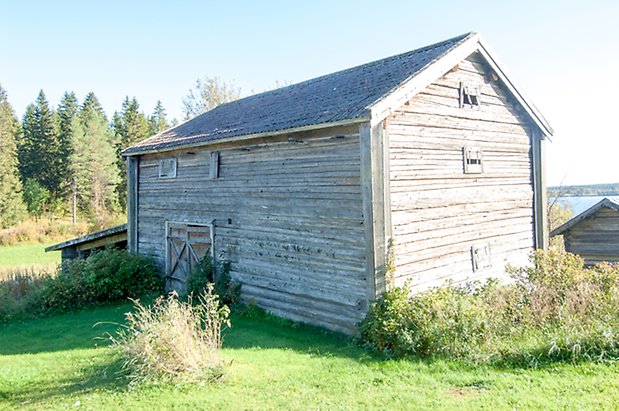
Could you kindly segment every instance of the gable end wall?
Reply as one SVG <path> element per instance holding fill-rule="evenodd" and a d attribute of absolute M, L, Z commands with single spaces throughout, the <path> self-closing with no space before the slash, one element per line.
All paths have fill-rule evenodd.
<path fill-rule="evenodd" d="M 503 275 L 506 264 L 519 265 L 526 264 L 528 255 L 535 245 L 531 135 L 524 116 L 515 109 L 514 101 L 492 76 L 487 66 L 477 57 L 471 56 L 431 85 L 388 118 L 391 212 L 395 265 L 395 285 L 400 285 L 409 279 L 414 290 L 422 290 L 451 280 L 456 283 Z M 483 174 L 465 174 L 463 170 L 463 146 L 480 147 L 483 151 Z M 481 87 L 481 108 L 459 108 L 459 86 L 461 81 Z M 473 271 L 471 252 L 472 246 L 489 246 L 491 267 Z"/>

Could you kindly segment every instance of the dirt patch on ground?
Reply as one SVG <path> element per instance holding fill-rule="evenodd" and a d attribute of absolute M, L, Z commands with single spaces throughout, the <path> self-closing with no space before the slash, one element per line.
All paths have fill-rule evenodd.
<path fill-rule="evenodd" d="M 457 398 L 468 397 L 473 397 L 478 395 L 489 390 L 485 387 L 473 386 L 466 386 L 464 387 L 456 387 L 449 390 L 449 394 L 453 397 Z"/>

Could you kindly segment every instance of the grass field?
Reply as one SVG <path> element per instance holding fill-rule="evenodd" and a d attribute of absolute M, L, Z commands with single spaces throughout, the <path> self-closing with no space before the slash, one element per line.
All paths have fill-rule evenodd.
<path fill-rule="evenodd" d="M 64 409 L 81 407 L 88 409 L 365 409 L 515 409 L 616 409 L 619 405 L 619 366 L 590 363 L 556 364 L 539 369 L 528 369 L 476 366 L 441 360 L 385 360 L 372 355 L 342 336 L 307 327 L 294 327 L 271 320 L 233 317 L 233 328 L 226 330 L 224 356 L 232 363 L 226 381 L 212 386 L 195 384 L 182 386 L 152 385 L 130 389 L 119 373 L 118 362 L 97 336 L 114 329 L 114 325 L 92 326 L 99 321 L 120 322 L 129 306 L 121 305 L 43 319 L 0 326 L 0 409 Z"/>
<path fill-rule="evenodd" d="M 18 270 L 34 270 L 36 271 L 41 269 L 52 270 L 60 263 L 60 251 L 45 253 L 44 249 L 49 245 L 35 244 L 24 245 L 6 246 L 0 247 L 0 279 L 3 273 Z"/>

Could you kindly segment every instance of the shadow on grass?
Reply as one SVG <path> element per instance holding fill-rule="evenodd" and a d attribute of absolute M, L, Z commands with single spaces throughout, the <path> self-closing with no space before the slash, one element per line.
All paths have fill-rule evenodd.
<path fill-rule="evenodd" d="M 90 366 L 82 370 L 78 376 L 65 377 L 59 376 L 48 382 L 34 385 L 29 385 L 21 389 L 12 390 L 0 387 L 0 402 L 8 403 L 12 409 L 18 409 L 22 406 L 43 406 L 49 402 L 55 402 L 64 397 L 68 397 L 75 394 L 86 395 L 95 391 L 106 391 L 118 393 L 128 389 L 129 381 L 121 371 L 121 360 L 111 357 L 110 361 L 94 366 Z"/>
<path fill-rule="evenodd" d="M 0 324 L 0 355 L 33 354 L 95 347 L 107 345 L 106 334 L 114 331 L 120 323 L 124 323 L 124 313 L 131 310 L 131 305 L 126 303 L 109 305 L 81 311 L 22 321 Z"/>
<path fill-rule="evenodd" d="M 320 356 L 334 356 L 353 359 L 363 363 L 373 363 L 388 362 L 390 358 L 363 347 L 360 341 L 351 337 L 317 327 L 292 322 L 266 314 L 254 316 L 232 315 L 232 327 L 224 332 L 224 349 L 273 349 L 292 350 L 299 353 Z M 551 369 L 556 366 L 601 363 L 616 363 L 619 359 L 619 345 L 600 348 L 599 342 L 582 340 L 578 352 L 564 348 L 560 350 L 555 349 L 549 344 L 532 347 L 523 347 L 512 352 L 482 359 L 456 358 L 445 356 L 408 356 L 394 359 L 417 363 L 423 363 L 429 365 L 436 362 L 452 362 L 454 366 L 463 368 L 484 367 L 506 372 L 519 370 L 542 369 Z"/>
<path fill-rule="evenodd" d="M 363 363 L 374 363 L 387 362 L 388 358 L 365 348 L 355 339 L 339 333 L 312 326 L 281 319 L 265 313 L 259 314 L 254 313 L 249 315 L 232 314 L 232 327 L 224 330 L 224 348 L 228 350 L 255 349 L 271 349 L 290 350 L 303 354 L 314 356 L 347 358 Z M 124 314 L 132 309 L 132 305 L 124 303 L 32 320 L 0 325 L 0 355 L 32 354 L 89 348 L 108 345 L 106 335 L 115 331 L 120 323 L 124 323 Z M 505 371 L 522 369 L 547 368 L 562 364 L 575 364 L 614 359 L 603 352 L 595 351 L 593 344 L 582 343 L 581 351 L 590 353 L 590 357 L 572 355 L 568 352 L 564 352 L 559 355 L 549 356 L 550 346 L 543 346 L 532 349 L 522 349 L 512 353 L 506 353 L 496 358 L 485 359 L 481 361 L 436 357 L 404 357 L 406 361 L 430 364 L 436 361 L 450 361 L 468 367 L 483 366 Z M 619 354 L 619 348 L 614 347 L 614 355 Z"/>
<path fill-rule="evenodd" d="M 353 359 L 362 362 L 384 361 L 382 357 L 363 348 L 355 338 L 318 327 L 294 322 L 278 318 L 268 314 L 246 316 L 244 315 L 233 314 L 231 318 L 232 327 L 226 329 L 223 333 L 224 340 L 223 348 L 232 350 L 241 349 L 272 349 L 291 350 L 303 354 L 315 356 L 334 356 Z"/>

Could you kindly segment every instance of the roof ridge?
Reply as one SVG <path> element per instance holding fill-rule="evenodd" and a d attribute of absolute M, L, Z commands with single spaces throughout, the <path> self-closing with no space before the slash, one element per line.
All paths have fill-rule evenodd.
<path fill-rule="evenodd" d="M 431 45 L 419 49 L 393 56 L 395 58 L 400 58 L 406 55 L 411 54 L 424 52 L 433 48 L 437 48 L 445 45 L 451 42 L 454 44 L 442 53 L 426 63 L 423 67 L 419 68 L 416 73 L 411 74 L 410 76 L 399 83 L 394 85 L 385 95 L 391 94 L 404 84 L 406 83 L 416 76 L 422 71 L 429 67 L 462 43 L 479 34 L 472 31 L 465 34 Z M 373 101 L 365 108 L 370 108 L 382 99 L 385 96 L 379 96 Z M 390 58 L 386 58 L 385 60 Z"/>
<path fill-rule="evenodd" d="M 443 46 L 453 41 L 455 45 L 470 37 L 478 33 L 471 31 L 452 38 L 428 45 L 412 50 L 406 51 L 398 54 L 385 57 L 369 62 L 350 67 L 333 72 L 325 74 L 285 86 L 250 95 L 233 101 L 224 103 L 219 105 L 212 110 L 234 103 L 256 97 L 256 98 L 264 95 L 304 85 L 309 85 L 329 77 L 332 77 L 350 72 L 391 60 L 395 60 L 402 57 L 423 52 Z M 453 47 L 446 51 L 447 52 L 453 48 Z"/>
<path fill-rule="evenodd" d="M 301 82 L 251 95 L 216 107 L 174 127 L 147 138 L 121 151 L 122 155 L 142 154 L 148 151 L 170 150 L 174 147 L 202 145 L 206 143 L 227 138 L 305 129 L 326 124 L 339 125 L 356 123 L 371 116 L 370 108 L 386 95 L 392 93 L 411 79 L 459 47 L 478 37 L 478 33 L 469 32 L 455 37 L 408 51 L 309 79 Z"/>

